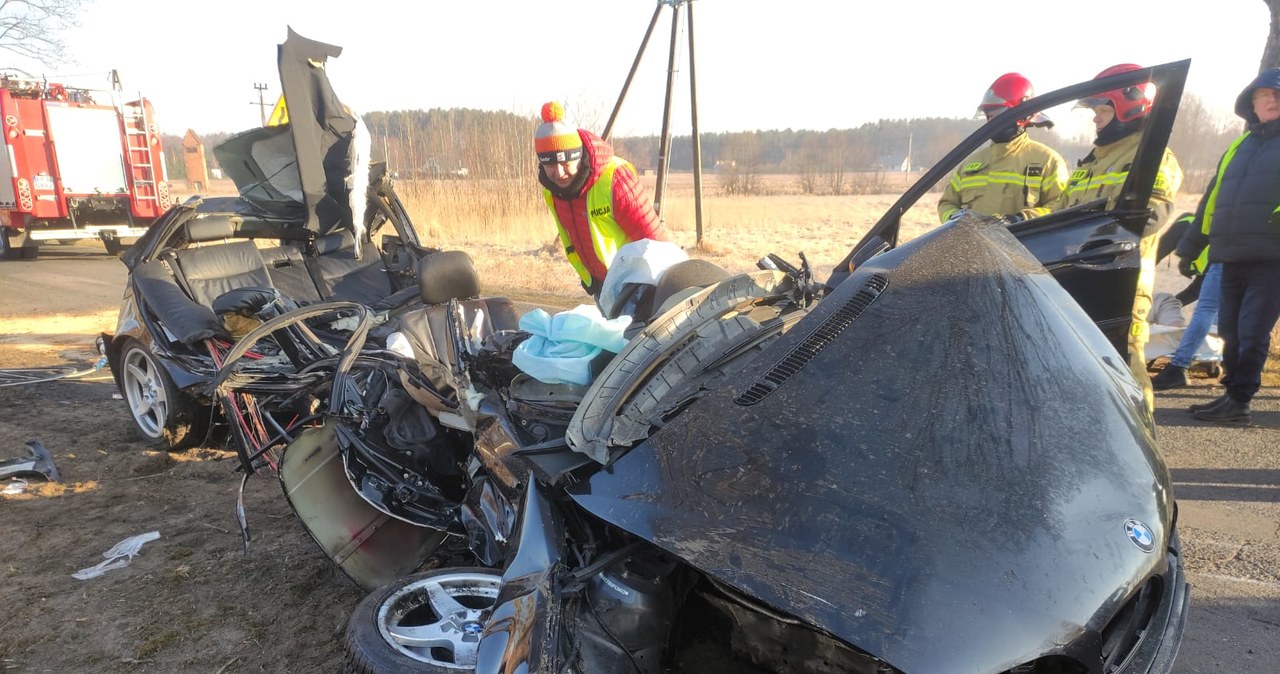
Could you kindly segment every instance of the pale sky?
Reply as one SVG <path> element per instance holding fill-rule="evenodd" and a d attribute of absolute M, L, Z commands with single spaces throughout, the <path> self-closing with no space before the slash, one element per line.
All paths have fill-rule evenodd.
<path fill-rule="evenodd" d="M 161 130 L 167 133 L 240 131 L 260 124 L 255 82 L 267 82 L 269 101 L 280 94 L 275 52 L 290 25 L 303 36 L 344 47 L 343 55 L 330 63 L 330 76 L 341 99 L 357 111 L 464 107 L 535 115 L 544 100 L 562 99 L 574 120 L 602 132 L 657 5 L 656 0 L 384 0 L 369 2 L 243 0 L 191 3 L 186 0 L 89 0 L 79 28 L 66 37 L 74 63 L 52 70 L 25 64 L 24 69 L 70 84 L 105 88 L 107 71 L 117 68 L 127 93 L 141 92 L 153 101 Z M 990 82 L 1006 71 L 1022 72 L 1043 92 L 1083 80 L 1116 63 L 1148 65 L 1192 58 L 1188 89 L 1227 116 L 1236 95 L 1256 74 L 1270 19 L 1264 0 L 1120 0 L 1080 3 L 975 3 L 935 0 L 866 3 L 846 0 L 693 0 L 699 125 L 702 131 L 847 128 L 883 118 L 970 117 Z M 664 5 L 613 134 L 657 134 L 661 126 L 673 10 Z M 674 135 L 691 130 L 686 15 L 683 11 L 671 128 Z M 1087 127 L 1088 114 L 1077 110 L 1078 126 Z"/>

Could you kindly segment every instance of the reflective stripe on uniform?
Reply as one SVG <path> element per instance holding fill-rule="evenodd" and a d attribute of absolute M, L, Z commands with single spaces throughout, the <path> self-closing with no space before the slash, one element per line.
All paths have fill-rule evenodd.
<path fill-rule="evenodd" d="M 1039 190 L 1043 183 L 1043 178 L 1039 176 L 1031 177 L 1019 173 L 994 171 L 988 174 L 983 174 L 965 177 L 954 175 L 949 183 L 958 191 L 981 188 L 991 185 L 1003 184 L 1024 185 L 1031 189 Z"/>
<path fill-rule="evenodd" d="M 1096 189 L 1100 190 L 1109 187 L 1122 185 L 1128 176 L 1128 170 L 1124 171 L 1107 173 L 1095 176 L 1090 176 L 1088 180 L 1084 180 L 1069 183 L 1067 188 L 1066 193 L 1072 197 L 1085 192 Z"/>

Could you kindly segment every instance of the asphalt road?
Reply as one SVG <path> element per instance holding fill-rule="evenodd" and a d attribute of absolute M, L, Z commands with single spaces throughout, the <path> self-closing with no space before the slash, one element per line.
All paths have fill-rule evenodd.
<path fill-rule="evenodd" d="M 1161 446 L 1173 474 L 1185 560 L 1192 588 L 1191 613 L 1175 673 L 1190 674 L 1219 671 L 1240 674 L 1274 674 L 1280 670 L 1280 389 L 1264 389 L 1255 400 L 1253 422 L 1247 426 L 1215 426 L 1196 421 L 1185 410 L 1186 405 L 1218 395 L 1208 379 L 1201 379 L 1199 387 L 1158 394 L 1156 418 Z M 64 247 L 46 246 L 39 261 L 0 262 L 0 334 L 4 331 L 3 317 L 100 311 L 118 306 L 125 277 L 124 265 L 90 243 Z"/>
<path fill-rule="evenodd" d="M 78 314 L 118 308 L 126 277 L 126 268 L 118 259 L 107 254 L 100 243 L 84 241 L 69 245 L 41 245 L 39 260 L 0 261 L 0 315 Z"/>

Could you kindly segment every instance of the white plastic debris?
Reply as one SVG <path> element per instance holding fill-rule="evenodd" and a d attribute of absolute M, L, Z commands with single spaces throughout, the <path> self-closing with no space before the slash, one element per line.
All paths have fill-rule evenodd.
<path fill-rule="evenodd" d="M 3 490 L 0 490 L 0 494 L 7 495 L 13 495 L 22 494 L 28 486 L 28 482 L 20 478 L 12 478 L 11 481 L 6 484 Z"/>
<path fill-rule="evenodd" d="M 388 335 L 386 342 L 387 349 L 403 356 L 409 359 L 415 359 L 415 354 L 411 345 L 407 338 L 403 333 L 397 331 Z"/>
<path fill-rule="evenodd" d="M 107 571 L 128 566 L 134 556 L 138 554 L 145 543 L 158 539 L 160 535 L 157 530 L 143 534 L 137 535 L 124 539 L 103 554 L 106 559 L 97 565 L 80 570 L 73 574 L 74 579 L 84 580 L 100 576 Z"/>

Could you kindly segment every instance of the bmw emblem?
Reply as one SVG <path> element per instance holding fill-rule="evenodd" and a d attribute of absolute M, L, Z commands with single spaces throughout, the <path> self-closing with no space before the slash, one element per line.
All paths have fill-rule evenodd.
<path fill-rule="evenodd" d="M 1124 529 L 1127 536 L 1138 548 L 1144 552 L 1149 553 L 1153 552 L 1155 548 L 1155 538 L 1151 529 L 1144 523 L 1135 519 L 1127 519 L 1124 524 Z"/>

